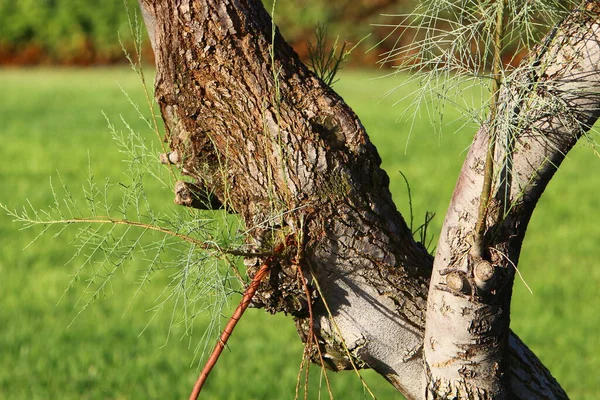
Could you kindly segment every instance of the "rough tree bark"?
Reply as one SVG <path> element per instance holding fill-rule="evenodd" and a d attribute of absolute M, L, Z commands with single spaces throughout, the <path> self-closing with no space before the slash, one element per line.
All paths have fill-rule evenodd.
<path fill-rule="evenodd" d="M 433 260 L 420 243 L 416 243 L 391 199 L 386 172 L 380 169 L 380 158 L 356 115 L 335 92 L 313 75 L 298 59 L 276 30 L 273 34 L 271 19 L 259 0 L 181 0 L 177 1 L 139 0 L 156 58 L 155 96 L 161 108 L 172 153 L 164 159 L 176 163 L 194 184 L 179 185 L 178 192 L 195 191 L 199 197 L 210 197 L 208 203 L 239 214 L 250 231 L 249 246 L 268 252 L 281 242 L 288 245 L 260 289 L 258 304 L 270 311 L 292 313 L 303 340 L 309 336 L 308 301 L 312 303 L 314 328 L 327 365 L 334 370 L 352 369 L 352 362 L 362 368 L 373 368 L 409 398 L 418 399 L 425 395 L 423 348 L 427 299 Z M 507 343 L 511 362 L 502 364 L 511 397 L 525 399 L 567 398 L 564 392 L 531 351 L 514 334 L 505 332 L 500 343 Z M 484 130 L 475 139 L 447 217 L 435 264 L 452 265 L 453 255 L 462 252 L 465 240 L 455 241 L 449 232 L 464 225 L 460 218 L 474 195 L 480 171 L 472 166 L 483 156 L 486 146 Z M 526 223 L 544 184 L 539 183 L 503 224 L 493 244 L 515 262 Z M 534 135 L 523 135 L 513 153 L 513 176 L 538 177 L 541 158 L 551 155 L 552 147 L 543 147 Z M 492 258 L 505 272 L 506 290 L 510 291 L 512 275 L 504 260 Z M 552 130 L 552 138 L 572 145 L 576 139 L 567 131 L 567 140 L 557 137 L 566 131 Z M 297 271 L 300 267 L 312 293 L 308 299 Z M 254 273 L 261 260 L 247 260 L 249 276 Z M 565 101 L 572 107 L 588 106 L 567 97 Z M 573 25 L 575 32 L 587 32 L 589 25 Z M 554 43 L 549 51 L 560 52 L 559 43 Z M 544 163 L 545 170 L 555 170 L 552 163 Z M 433 284 L 443 286 L 437 273 Z M 471 308 L 480 303 L 465 300 Z M 352 355 L 350 361 L 342 341 Z M 567 88 L 557 84 L 556 92 Z M 524 161 L 533 156 L 534 164 Z M 317 360 L 314 344 L 311 352 Z M 433 309 L 440 304 L 432 300 Z"/>

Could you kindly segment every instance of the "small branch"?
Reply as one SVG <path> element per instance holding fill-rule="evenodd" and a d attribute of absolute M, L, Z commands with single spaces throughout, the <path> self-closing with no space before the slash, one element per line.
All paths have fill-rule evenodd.
<path fill-rule="evenodd" d="M 132 226 L 148 230 L 160 232 L 177 238 L 193 244 L 205 250 L 214 250 L 226 254 L 242 257 L 258 257 L 273 256 L 273 253 L 256 253 L 230 249 L 224 249 L 183 234 L 159 226 L 137 221 L 133 221 L 125 219 L 115 219 L 108 217 L 75 218 L 51 220 L 38 220 L 22 217 L 0 205 L 4 209 L 9 211 L 9 215 L 15 217 L 15 221 L 21 222 L 26 224 L 26 228 L 36 225 L 66 225 L 78 223 L 97 224 L 107 224 Z"/>
<path fill-rule="evenodd" d="M 474 234 L 473 255 L 477 258 L 482 258 L 484 254 L 484 237 L 486 229 L 486 216 L 491 192 L 494 169 L 493 162 L 494 164 L 495 145 L 497 134 L 495 125 L 491 125 L 490 130 L 488 150 L 486 156 L 484 174 L 484 179 L 478 213 L 478 217 Z M 493 70 L 492 74 L 493 78 L 492 83 L 492 97 L 490 107 L 490 122 L 496 119 L 500 89 L 503 82 L 502 71 L 503 67 L 502 62 L 502 54 L 504 31 L 505 27 L 504 20 L 504 14 L 507 0 L 499 0 L 494 41 Z"/>
<path fill-rule="evenodd" d="M 259 286 L 262 280 L 269 270 L 274 258 L 268 258 L 259 269 L 253 278 L 250 284 L 244 293 L 241 301 L 227 324 L 214 349 L 201 372 L 190 396 L 188 400 L 196 400 L 209 374 L 216 363 L 222 352 L 237 323 L 247 309 Z"/>
<path fill-rule="evenodd" d="M 300 263 L 297 263 L 297 270 L 304 290 L 307 297 L 307 303 L 309 314 L 309 333 L 307 342 L 306 346 L 310 346 L 313 341 L 318 353 L 321 365 L 322 372 L 325 378 L 327 388 L 330 399 L 333 399 L 333 395 L 331 389 L 331 385 L 325 367 L 325 362 L 320 347 L 319 341 L 315 332 L 314 327 L 314 316 L 312 306 L 312 300 L 311 293 L 307 285 L 306 280 L 301 268 Z M 307 394 L 307 390 L 305 390 L 305 395 Z"/>

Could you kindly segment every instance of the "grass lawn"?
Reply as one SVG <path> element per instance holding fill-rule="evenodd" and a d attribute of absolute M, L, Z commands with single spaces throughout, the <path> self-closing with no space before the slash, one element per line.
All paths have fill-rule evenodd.
<path fill-rule="evenodd" d="M 85 290 L 85 281 L 64 293 L 77 264 L 66 264 L 73 254 L 72 233 L 54 238 L 47 234 L 25 250 L 37 231 L 23 231 L 2 213 L 0 221 L 0 399 L 124 399 L 143 398 L 178 399 L 187 397 L 198 374 L 194 352 L 208 319 L 200 317 L 196 320 L 193 337 L 185 336 L 183 326 L 174 326 L 169 334 L 171 312 L 168 308 L 154 317 L 150 312 L 170 276 L 157 276 L 141 296 L 131 301 L 145 267 L 145 258 L 137 255 L 114 277 L 104 294 L 79 316 L 77 302 Z M 592 173 L 600 164 L 591 147 L 583 144 L 572 152 L 545 193 L 531 222 L 519 267 L 534 294 L 530 294 L 520 280 L 516 281 L 513 301 L 512 328 L 536 352 L 573 399 L 596 399 L 600 389 L 596 371 L 600 368 L 600 297 L 596 294 L 600 280 L 598 207 L 600 202 L 593 194 L 600 185 L 600 174 Z M 53 202 L 48 179 L 58 182 L 58 173 L 74 193 L 86 182 L 88 158 L 99 181 L 108 176 L 117 182 L 125 181 L 123 157 L 112 140 L 101 110 L 117 123 L 121 115 L 135 129 L 155 140 L 122 93 L 117 83 L 143 108 L 143 92 L 133 72 L 125 68 L 81 70 L 0 70 L 0 130 L 3 140 L 0 169 L 0 202 L 17 209 L 28 201 L 42 209 Z M 426 121 L 418 121 L 407 146 L 408 124 L 395 122 L 403 105 L 392 108 L 393 98 L 377 100 L 395 81 L 371 79 L 380 73 L 345 71 L 335 87 L 357 112 L 380 151 L 398 208 L 408 217 L 406 189 L 399 171 L 403 172 L 411 183 L 415 221 L 420 223 L 425 211 L 437 212 L 430 231 L 438 233 L 461 164 L 474 131 L 472 127 L 458 129 L 460 122 L 451 123 L 445 135 L 436 135 Z M 236 330 L 203 393 L 204 399 L 293 399 L 302 350 L 291 319 L 281 315 L 271 316 L 259 310 L 250 310 Z M 367 398 L 353 372 L 331 374 L 334 397 L 341 399 Z M 171 193 L 148 180 L 149 200 L 160 210 L 173 209 Z M 367 370 L 364 377 L 379 399 L 395 398 L 395 391 L 380 377 Z M 319 376 L 317 367 L 313 368 L 309 399 L 319 399 Z M 450 112 L 445 120 L 452 121 L 458 117 Z M 239 296 L 231 296 L 232 304 L 239 300 Z"/>

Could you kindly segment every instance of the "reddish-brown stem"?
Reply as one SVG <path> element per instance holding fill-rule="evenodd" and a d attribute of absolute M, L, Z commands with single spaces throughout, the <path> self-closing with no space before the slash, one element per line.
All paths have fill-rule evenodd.
<path fill-rule="evenodd" d="M 268 258 L 255 274 L 250 284 L 244 293 L 240 303 L 227 324 L 218 341 L 214 349 L 201 372 L 190 396 L 188 400 L 196 400 L 210 372 L 216 363 L 224 348 L 237 323 L 249 305 L 257 290 L 260 283 L 268 271 L 272 262 L 272 258 Z"/>

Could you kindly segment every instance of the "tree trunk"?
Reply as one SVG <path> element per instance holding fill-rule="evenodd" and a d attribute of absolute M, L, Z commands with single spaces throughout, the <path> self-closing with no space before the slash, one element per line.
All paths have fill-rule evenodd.
<path fill-rule="evenodd" d="M 425 354 L 427 377 L 427 398 L 509 398 L 508 387 L 515 376 L 507 373 L 510 362 L 508 353 L 510 304 L 514 275 L 527 225 L 539 198 L 566 154 L 597 120 L 600 112 L 600 26 L 598 22 L 600 7 L 598 2 L 589 2 L 563 21 L 509 79 L 509 83 L 500 94 L 500 109 L 496 118 L 480 129 L 476 136 L 465 161 L 441 232 L 429 291 L 425 340 Z M 495 128 L 497 133 L 494 160 L 496 174 L 489 207 L 487 211 L 486 252 L 482 257 L 471 254 L 484 176 L 484 163 L 489 146 L 490 130 Z"/>
<path fill-rule="evenodd" d="M 241 216 L 249 232 L 248 246 L 268 253 L 282 243 L 287 246 L 261 287 L 257 304 L 272 312 L 285 312 L 294 315 L 300 335 L 305 341 L 310 333 L 308 302 L 312 302 L 314 329 L 327 366 L 335 370 L 350 369 L 353 364 L 361 368 L 374 368 L 410 399 L 421 399 L 425 394 L 423 352 L 426 306 L 433 259 L 415 240 L 391 199 L 386 172 L 380 169 L 380 158 L 356 115 L 335 92 L 312 74 L 298 59 L 273 26 L 260 1 L 213 0 L 182 0 L 175 2 L 139 0 L 156 58 L 157 71 L 155 92 L 167 129 L 167 136 L 172 152 L 166 159 L 176 163 L 195 183 L 187 186 L 209 198 L 205 207 L 218 205 Z M 523 399 L 567 398 L 564 392 L 535 356 L 513 333 L 507 338 L 511 362 L 507 364 L 511 396 Z M 496 242 L 515 261 L 524 231 L 516 218 L 531 211 L 524 211 L 505 221 L 507 231 L 516 229 L 520 236 Z M 479 134 L 468 160 L 479 159 L 486 138 Z M 455 251 L 454 244 L 445 232 L 439 247 Z M 252 275 L 262 260 L 248 260 L 248 274 Z M 298 269 L 307 280 L 311 298 L 305 292 Z M 512 172 L 535 177 L 534 171 L 524 168 Z M 529 151 L 540 158 L 542 149 L 533 145 Z M 461 194 L 461 178 L 455 199 Z M 531 201 L 522 207 L 534 207 Z M 451 208 L 449 215 L 459 215 Z M 314 344 L 311 353 L 317 358 Z"/>

